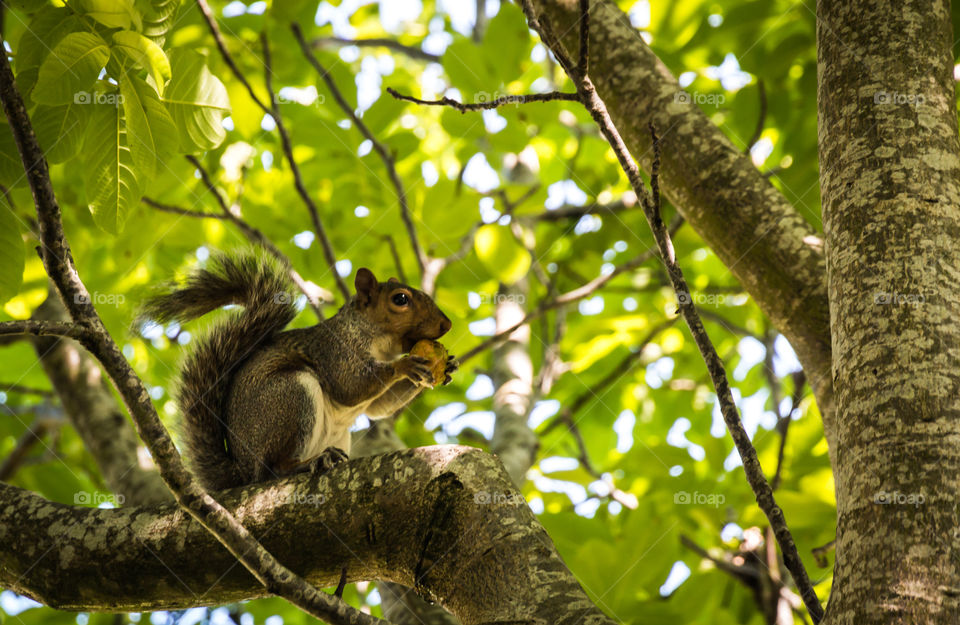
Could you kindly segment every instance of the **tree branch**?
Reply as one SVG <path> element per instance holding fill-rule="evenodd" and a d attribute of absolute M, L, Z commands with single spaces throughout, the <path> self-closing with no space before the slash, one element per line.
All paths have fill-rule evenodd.
<path fill-rule="evenodd" d="M 252 242 L 265 250 L 285 267 L 292 281 L 303 294 L 319 320 L 324 318 L 321 306 L 323 300 L 319 297 L 319 287 L 310 284 L 294 269 L 289 257 L 285 254 L 267 237 L 258 229 L 252 226 L 238 215 L 239 209 L 235 210 L 226 203 L 206 170 L 196 157 L 187 154 L 186 158 L 198 171 L 204 184 L 210 193 L 216 200 L 221 210 L 221 214 L 193 214 L 188 216 L 197 216 L 218 218 L 228 221 L 233 224 Z M 149 205 L 154 206 L 153 201 L 143 198 Z"/>
<path fill-rule="evenodd" d="M 411 216 L 404 187 L 398 174 L 393 156 L 388 150 L 386 146 L 377 139 L 345 99 L 327 70 L 321 65 L 305 40 L 298 24 L 292 23 L 291 28 L 304 56 L 327 86 L 339 106 L 366 140 L 370 141 L 374 150 L 379 156 L 384 165 L 395 191 L 400 208 L 401 217 L 405 225 L 421 276 L 423 275 L 425 266 L 428 259 L 422 249 Z"/>
<path fill-rule="evenodd" d="M 548 535 L 510 480 L 496 457 L 465 446 L 435 446 L 349 460 L 319 478 L 304 474 L 220 493 L 228 511 L 294 570 L 317 585 L 335 586 L 346 562 L 350 580 L 387 579 L 409 586 L 453 612 L 466 625 L 525 622 L 614 624 L 595 607 L 561 559 Z M 231 603 L 269 594 L 198 524 L 172 504 L 114 509 L 83 508 L 53 503 L 27 491 L 0 484 L 0 586 L 61 609 L 92 611 L 149 611 Z"/>
<path fill-rule="evenodd" d="M 573 93 L 567 93 L 555 91 L 546 93 L 517 95 L 501 95 L 485 101 L 479 101 L 473 104 L 460 102 L 445 96 L 438 100 L 425 100 L 400 93 L 388 86 L 385 90 L 396 99 L 423 105 L 436 106 L 448 106 L 461 112 L 491 110 L 508 105 L 517 105 L 537 102 L 560 101 L 577 101 L 577 95 Z"/>
<path fill-rule="evenodd" d="M 336 257 L 332 244 L 320 219 L 318 208 L 307 190 L 299 167 L 294 158 L 292 142 L 279 110 L 279 105 L 273 87 L 272 61 L 266 32 L 262 32 L 261 41 L 264 57 L 264 74 L 266 87 L 270 100 L 270 107 L 267 111 L 275 121 L 281 140 L 282 148 L 294 178 L 295 188 L 307 207 L 316 234 L 321 246 L 322 251 L 338 288 L 346 301 L 350 299 L 351 295 L 346 283 L 337 270 L 336 265 Z"/>
<path fill-rule="evenodd" d="M 205 0 L 196 0 L 197 5 L 202 13 L 222 58 L 233 74 L 244 86 L 252 99 L 259 108 L 274 119 L 281 141 L 282 149 L 293 175 L 295 189 L 307 208 L 315 232 L 325 259 L 338 289 L 347 301 L 351 295 L 348 286 L 336 269 L 336 256 L 328 236 L 319 216 L 318 208 L 306 188 L 298 165 L 293 157 L 293 150 L 288 131 L 283 121 L 272 85 L 273 76 L 269 48 L 265 33 L 260 36 L 264 54 L 265 81 L 270 101 L 269 107 L 257 96 L 248 80 L 239 69 L 226 47 L 224 40 L 212 11 Z"/>
<path fill-rule="evenodd" d="M 502 331 L 495 334 L 474 347 L 459 358 L 461 364 L 502 341 L 518 328 L 539 318 L 547 312 L 588 297 L 600 289 L 616 277 L 625 272 L 636 268 L 655 257 L 657 249 L 649 249 L 639 254 L 631 260 L 615 267 L 613 271 L 603 274 L 581 286 L 551 299 L 542 302 L 533 310 L 527 312 L 523 319 L 514 325 Z M 675 233 L 684 222 L 678 215 L 670 225 L 670 231 Z"/>

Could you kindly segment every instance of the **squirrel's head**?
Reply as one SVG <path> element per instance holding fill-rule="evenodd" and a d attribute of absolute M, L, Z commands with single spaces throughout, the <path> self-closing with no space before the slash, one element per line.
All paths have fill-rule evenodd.
<path fill-rule="evenodd" d="M 386 282 L 380 282 L 368 268 L 359 268 L 355 280 L 356 294 L 353 305 L 379 327 L 400 339 L 404 351 L 409 351 L 416 342 L 423 339 L 437 340 L 451 328 L 451 321 L 438 307 L 434 301 L 425 293 L 391 278 Z"/>

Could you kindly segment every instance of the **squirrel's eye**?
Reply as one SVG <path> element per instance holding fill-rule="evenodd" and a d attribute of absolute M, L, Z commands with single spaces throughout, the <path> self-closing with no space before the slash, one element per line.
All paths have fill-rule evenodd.
<path fill-rule="evenodd" d="M 409 302 L 409 298 L 407 294 L 402 292 L 398 292 L 392 296 L 392 301 L 395 305 L 400 306 L 406 306 Z"/>

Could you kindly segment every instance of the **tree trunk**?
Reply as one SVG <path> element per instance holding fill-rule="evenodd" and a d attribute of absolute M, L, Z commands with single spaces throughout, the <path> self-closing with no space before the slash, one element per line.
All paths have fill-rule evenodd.
<path fill-rule="evenodd" d="M 821 0 L 818 4 L 819 144 L 838 434 L 836 477 L 839 519 L 836 568 L 826 622 L 863 625 L 875 623 L 960 623 L 960 582 L 958 500 L 960 476 L 960 299 L 957 294 L 960 275 L 960 151 L 954 88 L 950 7 L 947 1 L 875 1 Z"/>

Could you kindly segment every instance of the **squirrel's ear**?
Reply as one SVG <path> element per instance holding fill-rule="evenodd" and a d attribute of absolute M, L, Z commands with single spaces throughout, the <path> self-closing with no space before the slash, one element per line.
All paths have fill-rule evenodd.
<path fill-rule="evenodd" d="M 369 269 L 363 267 L 358 269 L 355 279 L 355 287 L 358 298 L 362 303 L 366 304 L 371 301 L 378 286 L 378 282 L 375 276 Z"/>

